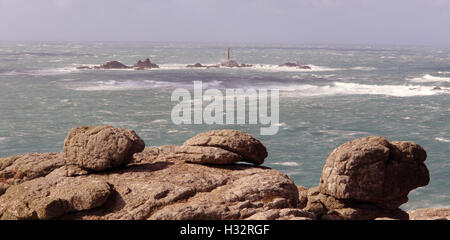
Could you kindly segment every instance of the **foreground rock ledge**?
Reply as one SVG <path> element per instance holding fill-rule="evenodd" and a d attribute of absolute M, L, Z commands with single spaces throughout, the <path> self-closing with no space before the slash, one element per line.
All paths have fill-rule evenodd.
<path fill-rule="evenodd" d="M 345 144 L 333 151 L 326 164 L 319 186 L 308 189 L 295 184 L 287 175 L 271 168 L 237 163 L 243 160 L 253 164 L 262 164 L 268 155 L 266 149 L 258 140 L 243 132 L 232 130 L 217 130 L 199 134 L 186 141 L 183 146 L 169 145 L 145 148 L 142 140 L 131 130 L 103 126 L 75 128 L 69 133 L 64 145 L 64 153 L 38 153 L 0 159 L 0 219 L 153 219 L 160 220 L 177 219 L 182 220 L 221 219 L 285 220 L 337 219 L 448 219 L 450 209 L 422 209 L 405 212 L 395 207 L 403 201 L 411 189 L 429 183 L 428 171 L 424 164 L 426 153 L 419 145 L 409 142 L 389 142 L 383 138 L 375 137 L 362 138 Z M 379 187 L 373 183 L 392 186 L 381 192 L 373 191 Z M 398 182 L 401 178 L 408 179 L 411 173 L 417 176 L 407 183 Z M 355 181 L 365 183 L 369 179 L 370 184 L 362 189 Z M 375 201 L 368 201 L 360 196 L 368 196 Z M 402 173 L 397 178 L 391 174 L 398 172 Z M 379 164 L 380 160 L 389 164 Z M 362 178 L 365 173 L 372 173 Z"/>

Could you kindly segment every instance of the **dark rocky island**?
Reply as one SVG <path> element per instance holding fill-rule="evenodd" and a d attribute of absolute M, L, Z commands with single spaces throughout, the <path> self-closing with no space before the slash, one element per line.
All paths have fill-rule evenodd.
<path fill-rule="evenodd" d="M 145 61 L 138 60 L 138 62 L 132 66 L 128 66 L 118 61 L 110 61 L 104 64 L 97 66 L 89 67 L 91 66 L 80 66 L 76 68 L 80 70 L 89 69 L 129 69 L 142 70 L 147 69 L 158 68 L 160 67 L 156 64 L 152 63 L 148 57 Z"/>
<path fill-rule="evenodd" d="M 397 208 L 408 200 L 407 195 L 411 190 L 428 184 L 430 177 L 425 162 L 427 155 L 422 147 L 412 142 L 390 142 L 381 137 L 367 137 L 348 142 L 335 149 L 328 157 L 317 187 L 308 188 L 296 185 L 285 173 L 261 166 L 268 154 L 262 143 L 244 132 L 232 130 L 216 130 L 199 134 L 189 139 L 181 146 L 169 145 L 145 148 L 144 142 L 134 131 L 107 126 L 95 127 L 84 126 L 70 130 L 61 153 L 34 153 L 0 159 L 0 219 L 222 219 L 276 219 L 283 220 L 340 219 L 449 219 L 450 209 L 419 209 L 406 212 Z"/>

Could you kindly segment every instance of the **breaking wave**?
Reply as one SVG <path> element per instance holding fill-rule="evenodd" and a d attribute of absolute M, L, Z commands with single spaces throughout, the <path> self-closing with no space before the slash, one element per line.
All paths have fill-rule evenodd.
<path fill-rule="evenodd" d="M 408 81 L 415 82 L 450 82 L 450 77 L 441 77 L 433 76 L 429 74 L 427 74 L 421 77 L 408 79 L 410 80 Z"/>
<path fill-rule="evenodd" d="M 128 80 L 124 81 L 110 80 L 100 81 L 91 82 L 77 83 L 66 85 L 66 88 L 73 90 L 80 91 L 110 91 L 133 90 L 140 90 L 160 88 L 166 88 L 171 89 L 180 88 L 184 88 L 188 89 L 193 88 L 193 84 L 190 82 L 170 82 L 166 81 L 144 80 Z M 204 82 L 203 85 L 204 88 L 222 88 L 221 81 L 213 81 L 209 82 Z"/>
<path fill-rule="evenodd" d="M 443 89 L 440 91 L 433 90 L 433 87 L 428 86 L 406 85 L 371 85 L 354 83 L 334 82 L 331 84 L 322 86 L 306 84 L 301 85 L 279 86 L 268 86 L 267 89 L 280 89 L 280 91 L 291 91 L 293 96 L 315 96 L 338 95 L 383 95 L 397 97 L 429 96 L 437 94 L 446 94 L 450 93 L 450 89 Z"/>
<path fill-rule="evenodd" d="M 284 166 L 294 167 L 303 165 L 301 163 L 293 162 L 272 162 L 269 164 Z"/>
<path fill-rule="evenodd" d="M 448 139 L 437 137 L 434 139 L 440 142 L 450 143 L 450 140 Z"/>
<path fill-rule="evenodd" d="M 66 74 L 78 71 L 75 67 L 66 67 L 62 68 L 56 68 L 46 69 L 30 70 L 18 71 L 14 70 L 10 71 L 0 72 L 0 76 L 18 76 L 22 75 L 29 76 L 49 76 Z"/>

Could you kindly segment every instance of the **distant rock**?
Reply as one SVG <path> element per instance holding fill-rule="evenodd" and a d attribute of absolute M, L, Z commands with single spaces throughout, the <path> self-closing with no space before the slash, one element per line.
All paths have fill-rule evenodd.
<path fill-rule="evenodd" d="M 94 69 L 129 69 L 133 67 L 127 66 L 118 61 L 111 61 L 99 66 L 95 66 Z"/>
<path fill-rule="evenodd" d="M 88 69 L 129 69 L 133 68 L 136 70 L 141 70 L 154 68 L 158 68 L 160 67 L 156 64 L 152 63 L 148 57 L 145 61 L 138 60 L 138 62 L 132 66 L 128 66 L 118 61 L 110 61 L 102 65 L 98 66 L 91 67 L 89 66 L 79 66 L 75 68 L 81 70 Z"/>
<path fill-rule="evenodd" d="M 192 65 L 188 65 L 185 67 L 190 68 L 205 68 L 208 66 L 203 65 L 200 63 L 196 63 Z"/>
<path fill-rule="evenodd" d="M 159 66 L 158 65 L 151 62 L 149 58 L 148 58 L 144 61 L 138 60 L 138 62 L 134 65 L 132 66 L 136 69 L 140 70 L 144 69 L 159 68 Z"/>
<path fill-rule="evenodd" d="M 133 153 L 141 152 L 144 149 L 145 145 L 142 139 L 139 138 L 134 131 L 119 128 L 115 128 L 111 126 L 102 126 L 98 127 L 82 126 L 71 130 L 64 141 L 64 157 L 69 164 L 76 165 L 84 169 L 99 171 L 113 167 L 117 167 L 125 164 L 132 160 Z"/>
<path fill-rule="evenodd" d="M 313 69 L 309 66 L 299 66 L 296 68 L 301 69 L 306 69 L 310 70 Z"/>
<path fill-rule="evenodd" d="M 266 148 L 262 145 L 260 141 L 254 138 L 248 134 L 244 132 L 235 130 L 214 130 L 209 132 L 201 133 L 186 141 L 183 145 L 186 146 L 201 146 L 218 147 L 231 152 L 236 153 L 242 156 L 244 161 L 246 161 L 258 165 L 262 164 L 264 160 L 268 155 Z"/>
<path fill-rule="evenodd" d="M 220 64 L 221 67 L 225 67 L 234 68 L 234 67 L 239 68 L 251 67 L 254 65 L 246 64 L 240 64 L 237 62 L 233 60 L 227 60 L 225 61 L 220 63 Z"/>
<path fill-rule="evenodd" d="M 307 66 L 300 65 L 299 63 L 287 62 L 283 64 L 278 65 L 281 67 L 294 67 L 300 69 L 311 69 L 311 67 Z"/>
<path fill-rule="evenodd" d="M 231 68 L 236 67 L 240 67 L 240 64 L 233 60 L 227 60 L 225 61 L 220 63 L 220 66 L 225 67 L 229 67 Z"/>
<path fill-rule="evenodd" d="M 87 66 L 79 66 L 75 68 L 81 70 L 88 69 L 93 69 L 91 67 Z"/>
<path fill-rule="evenodd" d="M 283 64 L 278 65 L 281 67 L 297 67 L 301 66 L 297 63 L 287 62 Z"/>

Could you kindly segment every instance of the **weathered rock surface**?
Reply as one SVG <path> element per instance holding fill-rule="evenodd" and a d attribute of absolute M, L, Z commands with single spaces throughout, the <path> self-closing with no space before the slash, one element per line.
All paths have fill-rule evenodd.
<path fill-rule="evenodd" d="M 420 146 L 412 142 L 394 142 L 390 143 L 385 139 L 381 137 L 365 137 L 344 144 L 334 150 L 329 156 L 323 170 L 319 187 L 321 193 L 340 199 L 345 199 L 354 200 L 362 202 L 373 203 L 381 208 L 390 209 L 395 209 L 408 200 L 407 196 L 410 191 L 418 187 L 424 186 L 429 183 L 429 173 L 427 168 L 424 163 L 426 156 L 425 150 Z"/>
<path fill-rule="evenodd" d="M 45 176 L 53 170 L 65 165 L 65 161 L 61 153 L 33 153 L 19 156 L 16 156 L 5 158 L 0 159 L 0 196 L 4 193 L 9 186 L 13 185 L 36 178 L 40 177 Z"/>
<path fill-rule="evenodd" d="M 86 210 L 101 206 L 107 199 L 111 192 L 110 186 L 103 180 L 85 176 L 75 177 L 54 176 L 50 174 L 49 176 L 39 178 L 32 180 L 10 187 L 0 198 L 0 219 L 49 219 L 61 216 L 68 212 Z"/>
<path fill-rule="evenodd" d="M 140 152 L 144 149 L 145 145 L 142 139 L 139 138 L 134 131 L 119 128 L 115 128 L 111 126 L 103 126 L 97 127 L 83 126 L 71 130 L 65 140 L 63 152 L 67 163 L 70 164 L 76 165 L 82 168 L 97 171 L 104 170 L 113 167 L 117 167 L 125 164 L 131 161 L 134 153 Z"/>
<path fill-rule="evenodd" d="M 424 209 L 411 210 L 407 212 L 409 215 L 409 219 L 412 220 L 450 220 L 450 209 L 446 208 L 422 208 Z"/>
<path fill-rule="evenodd" d="M 169 154 L 164 157 L 169 158 L 182 159 L 186 162 L 204 164 L 216 164 L 223 165 L 232 164 L 242 160 L 242 156 L 232 152 L 215 147 L 186 146 L 175 147 L 173 154 Z"/>
<path fill-rule="evenodd" d="M 313 187 L 307 190 L 307 204 L 304 210 L 314 213 L 319 219 L 326 220 L 373 220 L 377 218 L 387 217 L 395 219 L 404 220 L 408 220 L 408 214 L 399 208 L 395 209 L 383 209 L 373 204 L 355 201 L 356 200 L 340 199 L 324 194 L 319 191 L 319 187 Z"/>
<path fill-rule="evenodd" d="M 282 209 L 271 209 L 266 211 L 260 212 L 257 213 L 246 219 L 247 220 L 313 220 L 315 219 L 315 215 L 307 211 L 299 209 L 288 208 L 284 208 Z"/>
<path fill-rule="evenodd" d="M 235 130 L 214 130 L 209 132 L 201 133 L 186 141 L 183 145 L 186 146 L 202 146 L 217 147 L 238 154 L 242 156 L 244 161 L 258 165 L 262 164 L 264 160 L 268 155 L 266 148 L 262 145 L 260 141 L 254 138 L 248 134 L 244 132 Z"/>
<path fill-rule="evenodd" d="M 297 187 L 299 194 L 299 201 L 298 208 L 302 209 L 306 207 L 308 202 L 308 189 L 305 187 L 301 186 L 297 186 Z"/>

